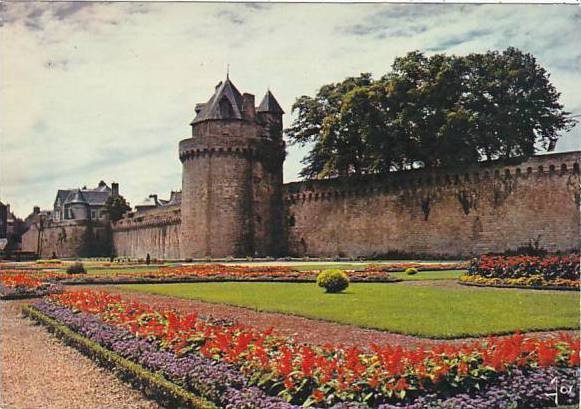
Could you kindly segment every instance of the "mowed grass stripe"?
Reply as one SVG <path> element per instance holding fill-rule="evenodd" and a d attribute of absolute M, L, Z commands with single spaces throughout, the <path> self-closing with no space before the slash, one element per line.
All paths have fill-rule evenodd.
<path fill-rule="evenodd" d="M 391 332 L 438 338 L 450 338 L 509 333 L 518 329 L 524 331 L 560 329 L 574 329 L 579 327 L 579 293 L 525 290 L 506 290 L 466 287 L 441 287 L 400 283 L 381 284 L 363 283 L 352 283 L 346 292 L 338 294 L 325 294 L 322 289 L 311 283 L 272 283 L 227 282 L 216 283 L 125 285 L 121 288 L 183 298 L 247 307 L 260 311 L 278 312 L 384 330 Z"/>
<path fill-rule="evenodd" d="M 389 273 L 392 277 L 400 279 L 407 281 L 413 281 L 436 280 L 456 280 L 467 270 L 443 270 L 439 271 L 419 271 L 417 274 L 409 275 L 404 272 L 395 272 Z"/>

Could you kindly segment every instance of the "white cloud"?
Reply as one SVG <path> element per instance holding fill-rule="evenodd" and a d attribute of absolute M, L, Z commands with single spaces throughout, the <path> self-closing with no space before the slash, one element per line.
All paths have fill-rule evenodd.
<path fill-rule="evenodd" d="M 578 92 L 581 68 L 580 8 L 574 6 L 434 5 L 279 4 L 103 3 L 5 3 L 1 12 L 0 51 L 1 200 L 10 202 L 18 215 L 25 216 L 35 203 L 49 208 L 57 188 L 96 184 L 101 179 L 120 182 L 122 192 L 134 204 L 153 191 L 165 195 L 181 185 L 181 166 L 177 157 L 177 142 L 189 136 L 194 103 L 207 100 L 216 82 L 224 78 L 226 64 L 231 65 L 231 78 L 242 91 L 255 93 L 258 101 L 269 85 L 286 112 L 285 123 L 290 124 L 290 108 L 297 95 L 312 94 L 323 84 L 368 71 L 380 76 L 388 70 L 394 58 L 414 49 L 432 52 L 465 53 L 515 46 L 534 53 L 551 74 L 568 110 L 581 113 L 581 96 Z M 305 150 L 291 146 L 285 165 L 285 180 L 295 179 Z M 561 140 L 560 150 L 579 148 L 581 125 Z"/>

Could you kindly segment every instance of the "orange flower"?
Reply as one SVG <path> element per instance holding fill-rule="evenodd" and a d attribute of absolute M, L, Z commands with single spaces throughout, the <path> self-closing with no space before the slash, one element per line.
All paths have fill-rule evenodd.
<path fill-rule="evenodd" d="M 402 378 L 399 379 L 395 385 L 395 389 L 396 391 L 400 391 L 407 390 L 407 389 L 409 386 L 409 384 L 406 379 L 402 377 Z"/>
<path fill-rule="evenodd" d="M 313 399 L 317 402 L 319 402 L 323 399 L 325 395 L 323 394 L 325 393 L 318 389 L 317 389 L 313 391 L 312 395 Z"/>

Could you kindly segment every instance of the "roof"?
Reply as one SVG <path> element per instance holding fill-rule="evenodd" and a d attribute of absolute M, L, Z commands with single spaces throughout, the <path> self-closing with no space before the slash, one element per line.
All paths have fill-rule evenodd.
<path fill-rule="evenodd" d="M 105 192 L 110 192 L 111 190 L 104 181 L 101 180 L 99 183 L 97 188 L 91 190 L 94 190 L 92 191 Z"/>
<path fill-rule="evenodd" d="M 87 202 L 91 205 L 95 206 L 106 205 L 107 200 L 111 195 L 110 190 L 99 191 L 93 190 L 88 190 L 86 191 L 82 191 L 84 197 Z"/>
<path fill-rule="evenodd" d="M 67 204 L 74 204 L 79 203 L 84 204 L 88 204 L 88 203 L 85 199 L 83 194 L 80 189 L 76 189 L 71 192 L 70 193 L 67 198 L 66 201 Z"/>
<path fill-rule="evenodd" d="M 269 89 L 268 90 L 257 109 L 257 112 L 266 112 L 280 114 L 284 114 L 283 110 L 274 96 Z"/>
<path fill-rule="evenodd" d="M 107 200 L 111 195 L 111 189 L 107 186 L 105 182 L 101 181 L 97 187 L 92 189 L 58 189 L 55 201 L 59 200 L 61 204 L 85 203 L 94 206 L 104 206 Z"/>
<path fill-rule="evenodd" d="M 198 123 L 206 120 L 221 119 L 242 119 L 242 96 L 238 90 L 230 80 L 228 76 L 225 81 L 217 84 L 215 94 L 204 104 L 196 104 L 196 110 L 197 114 L 191 124 Z"/>
<path fill-rule="evenodd" d="M 58 200 L 59 200 L 62 205 L 73 189 L 59 189 L 57 192 L 57 197 L 55 201 Z"/>
<path fill-rule="evenodd" d="M 172 191 L 170 195 L 170 199 L 163 205 L 169 206 L 174 205 L 179 205 L 181 202 L 181 191 L 176 191 L 178 192 Z"/>
<path fill-rule="evenodd" d="M 157 205 L 153 197 L 145 197 L 140 203 L 135 206 L 136 208 L 141 207 L 156 207 Z"/>

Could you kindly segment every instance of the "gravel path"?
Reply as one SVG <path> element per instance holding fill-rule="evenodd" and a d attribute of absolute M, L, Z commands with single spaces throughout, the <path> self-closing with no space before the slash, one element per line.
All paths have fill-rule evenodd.
<path fill-rule="evenodd" d="M 457 343 L 474 340 L 473 338 L 453 340 L 436 340 L 406 335 L 390 333 L 385 331 L 367 329 L 355 326 L 323 321 L 278 313 L 266 312 L 259 312 L 248 308 L 209 303 L 196 300 L 182 299 L 175 297 L 124 290 L 121 286 L 90 286 L 85 289 L 98 289 L 121 295 L 125 298 L 164 309 L 173 309 L 184 312 L 196 312 L 201 316 L 223 319 L 263 329 L 271 327 L 275 328 L 279 334 L 292 337 L 297 341 L 302 343 L 319 344 L 329 343 L 348 346 L 356 345 L 367 349 L 373 344 L 384 345 L 388 344 L 412 347 L 419 345 L 428 345 L 444 343 Z M 534 332 L 535 337 L 549 337 L 554 336 L 556 332 Z M 573 331 L 559 331 L 574 334 L 579 332 Z"/>
<path fill-rule="evenodd" d="M 25 302 L 19 301 L 0 301 L 1 329 L 1 383 L 0 408 L 37 409 L 160 409 L 159 405 L 143 396 L 140 392 L 119 380 L 110 372 L 98 366 L 74 349 L 66 346 L 40 326 L 33 325 L 31 321 L 20 316 L 20 307 Z"/>

